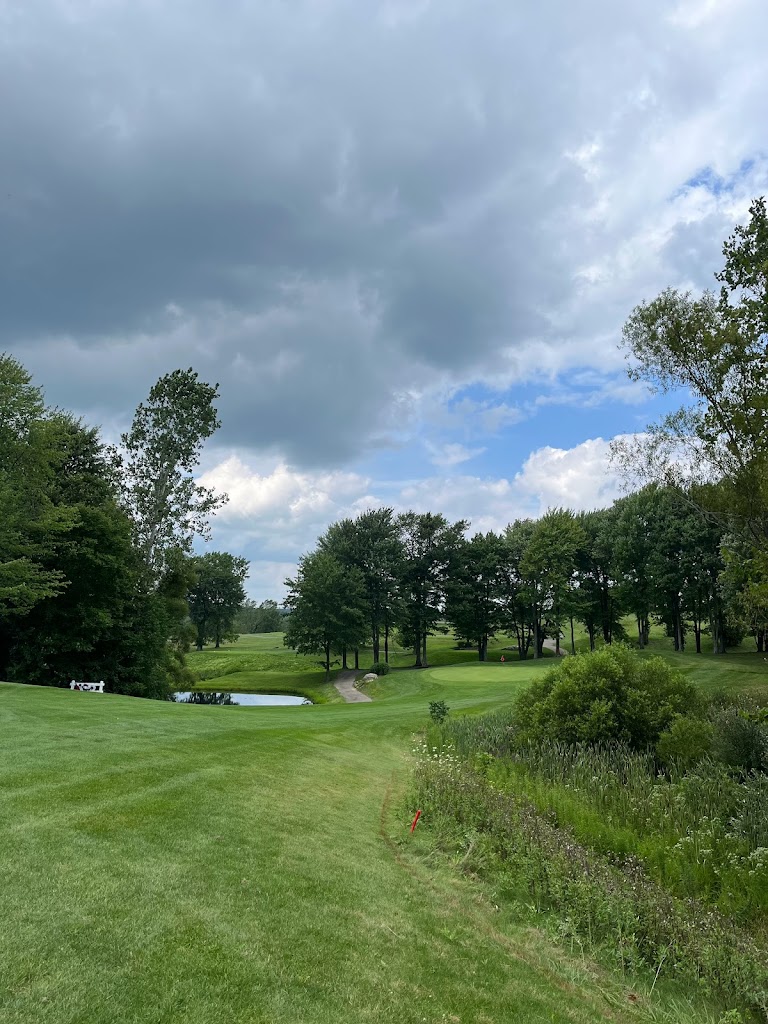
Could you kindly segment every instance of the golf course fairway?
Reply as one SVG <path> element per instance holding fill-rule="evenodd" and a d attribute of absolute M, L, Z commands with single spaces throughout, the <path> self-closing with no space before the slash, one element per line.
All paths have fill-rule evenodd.
<path fill-rule="evenodd" d="M 657 1020 L 625 983 L 548 940 L 544 933 L 494 907 L 478 886 L 440 858 L 418 853 L 401 805 L 413 735 L 427 723 L 429 700 L 445 699 L 454 713 L 502 707 L 546 665 L 531 662 L 448 667 L 392 673 L 380 681 L 373 703 L 289 708 L 250 708 L 185 705 L 0 683 L 1 763 L 0 1018 L 4 1024 L 129 1024 L 234 1024 L 401 1024 Z"/>

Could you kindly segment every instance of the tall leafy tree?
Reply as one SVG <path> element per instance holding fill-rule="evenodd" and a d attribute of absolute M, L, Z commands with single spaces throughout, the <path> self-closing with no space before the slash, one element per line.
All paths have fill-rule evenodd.
<path fill-rule="evenodd" d="M 717 580 L 724 603 L 755 637 L 758 653 L 766 651 L 766 638 L 768 634 L 768 552 L 756 548 L 741 536 L 725 536 L 721 548 L 725 567 Z"/>
<path fill-rule="evenodd" d="M 740 545 L 749 544 L 757 554 L 768 542 L 768 376 L 766 372 L 766 337 L 768 333 L 768 214 L 764 197 L 752 202 L 748 223 L 738 226 L 723 246 L 724 266 L 715 276 L 721 288 L 697 297 L 671 289 L 633 309 L 622 333 L 630 376 L 661 392 L 683 390 L 689 401 L 651 428 L 645 444 L 618 443 L 613 451 L 620 462 L 654 480 L 678 486 L 688 478 L 700 482 L 718 482 L 720 487 L 701 490 L 697 500 L 704 501 L 717 494 L 716 502 L 703 508 L 720 517 L 723 531 Z"/>
<path fill-rule="evenodd" d="M 492 532 L 485 534 L 476 534 L 470 541 L 462 540 L 457 544 L 455 563 L 446 587 L 446 618 L 459 638 L 472 642 L 477 646 L 479 661 L 487 661 L 488 641 L 502 628 L 505 620 L 504 597 L 505 591 L 503 570 L 505 551 L 502 539 Z"/>
<path fill-rule="evenodd" d="M 138 546 L 154 581 L 159 579 L 166 565 L 166 553 L 176 547 L 188 553 L 195 535 L 209 537 L 208 517 L 226 502 L 227 497 L 197 483 L 192 474 L 199 462 L 203 444 L 220 425 L 214 402 L 218 394 L 218 385 L 212 386 L 200 380 L 196 372 L 190 369 L 176 370 L 159 379 L 150 391 L 148 400 L 138 406 L 130 430 L 122 436 L 123 453 L 120 457 L 125 506 L 134 522 Z"/>
<path fill-rule="evenodd" d="M 67 584 L 64 574 L 50 563 L 59 540 L 75 525 L 75 510 L 51 500 L 51 482 L 61 455 L 53 443 L 50 415 L 45 407 L 41 390 L 32 384 L 31 376 L 13 357 L 3 354 L 0 358 L 0 674 L 7 669 L 10 642 L 8 630 L 12 624 L 42 601 L 61 592 Z"/>
<path fill-rule="evenodd" d="M 622 604 L 626 610 L 634 615 L 637 627 L 639 648 L 644 648 L 649 640 L 651 611 L 653 604 L 652 587 L 648 569 L 648 564 L 653 548 L 653 519 L 652 512 L 656 488 L 649 486 L 616 502 L 613 507 L 615 513 L 613 543 L 614 568 L 617 573 Z"/>
<path fill-rule="evenodd" d="M 82 678 L 107 673 L 112 662 L 108 652 L 118 644 L 123 618 L 141 577 L 141 565 L 132 543 L 130 521 L 117 504 L 108 464 L 96 432 L 61 414 L 56 414 L 47 421 L 46 431 L 50 468 L 46 500 L 69 517 L 69 528 L 37 552 L 44 572 L 58 576 L 66 583 L 59 592 L 47 595 L 30 607 L 14 628 L 11 670 L 14 675 L 31 682 L 64 683 L 73 677 Z"/>
<path fill-rule="evenodd" d="M 391 507 L 366 511 L 354 519 L 345 519 L 331 525 L 319 541 L 319 548 L 333 554 L 344 564 L 359 570 L 364 584 L 374 663 L 380 660 L 382 632 L 385 640 L 385 660 L 388 660 L 388 643 L 390 627 L 394 619 L 398 596 L 398 581 L 403 555 L 397 520 Z"/>
<path fill-rule="evenodd" d="M 11 534 L 13 547 L 34 570 L 37 577 L 58 582 L 15 603 L 12 615 L 2 615 L 2 675 L 19 681 L 64 686 L 71 679 L 104 679 L 112 691 L 159 697 L 166 696 L 179 667 L 172 640 L 173 624 L 169 603 L 163 593 L 147 594 L 145 566 L 134 544 L 131 521 L 119 505 L 112 467 L 96 432 L 63 412 L 46 410 L 39 399 L 15 446 L 7 442 L 2 453 L 13 458 L 16 480 L 7 462 L 0 473 L 6 514 L 3 520 L 5 542 Z M 28 375 L 15 373 L 15 387 L 30 396 Z M 1 542 L 3 563 L 7 567 L 7 545 Z M 187 616 L 184 602 L 180 617 Z"/>
<path fill-rule="evenodd" d="M 365 584 L 360 570 L 345 565 L 327 551 L 319 550 L 300 559 L 296 577 L 285 581 L 289 592 L 285 602 L 291 613 L 283 643 L 303 654 L 321 654 L 327 681 L 334 655 L 356 647 L 364 641 L 368 629 Z"/>
<path fill-rule="evenodd" d="M 615 639 L 623 639 L 626 635 L 620 619 L 623 611 L 615 563 L 616 525 L 617 512 L 612 508 L 580 514 L 577 518 L 583 539 L 576 552 L 576 588 L 572 593 L 572 609 L 577 617 L 585 624 L 590 640 L 590 648 L 594 651 L 596 633 L 601 632 L 603 643 L 610 644 Z"/>
<path fill-rule="evenodd" d="M 224 552 L 210 552 L 190 560 L 196 577 L 188 593 L 189 616 L 196 629 L 196 647 L 200 651 L 208 640 L 213 640 L 217 649 L 223 640 L 235 639 L 234 624 L 238 610 L 245 598 L 244 582 L 248 575 L 249 564 L 247 559 Z"/>
<path fill-rule="evenodd" d="M 501 569 L 503 581 L 503 601 L 505 616 L 505 630 L 515 635 L 520 660 L 526 659 L 535 635 L 535 622 L 537 611 L 535 604 L 536 589 L 534 580 L 527 578 L 524 571 L 529 565 L 523 560 L 536 525 L 532 519 L 516 520 L 505 528 L 503 537 L 504 545 L 504 557 Z"/>
<path fill-rule="evenodd" d="M 398 623 L 403 639 L 413 644 L 416 668 L 427 667 L 427 637 L 436 630 L 444 615 L 446 587 L 457 558 L 457 551 L 468 525 L 464 520 L 451 524 L 443 516 L 430 513 L 419 514 L 410 511 L 397 518 L 403 545 L 403 559 L 401 577 L 402 600 Z"/>
<path fill-rule="evenodd" d="M 536 522 L 521 561 L 521 571 L 528 584 L 534 613 L 534 658 L 542 655 L 545 636 L 544 622 L 555 639 L 558 654 L 563 621 L 569 613 L 572 581 L 576 570 L 577 552 L 585 543 L 583 533 L 574 514 L 570 510 L 558 508 L 550 510 Z"/>

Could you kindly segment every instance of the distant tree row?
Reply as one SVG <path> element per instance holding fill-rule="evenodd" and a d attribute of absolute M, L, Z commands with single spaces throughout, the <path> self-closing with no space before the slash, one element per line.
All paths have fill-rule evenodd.
<path fill-rule="evenodd" d="M 517 520 L 500 533 L 488 532 L 466 537 L 467 522 L 449 523 L 442 515 L 409 513 L 397 517 L 391 509 L 379 509 L 333 524 L 319 540 L 316 551 L 302 558 L 296 578 L 287 581 L 291 616 L 285 642 L 298 650 L 321 654 L 327 670 L 336 656 L 345 665 L 361 646 L 372 647 L 374 662 L 389 660 L 389 643 L 394 632 L 400 644 L 413 648 L 415 667 L 427 666 L 426 637 L 451 626 L 459 640 L 475 646 L 480 660 L 486 660 L 489 642 L 500 633 L 511 637 L 520 659 L 542 657 L 545 638 L 573 637 L 574 623 L 582 624 L 592 646 L 628 638 L 623 622 L 629 614 L 635 619 L 635 638 L 640 648 L 647 644 L 651 620 L 664 624 L 676 650 L 684 648 L 691 634 L 698 652 L 704 632 L 710 633 L 716 653 L 739 641 L 746 630 L 753 631 L 762 650 L 766 621 L 745 621 L 739 601 L 740 586 L 723 558 L 723 528 L 703 515 L 691 497 L 671 488 L 651 485 L 606 509 L 583 513 L 554 508 L 538 520 Z"/>
<path fill-rule="evenodd" d="M 278 632 L 285 629 L 287 622 L 288 609 L 280 608 L 275 600 L 265 600 L 258 604 L 254 600 L 246 599 L 240 606 L 235 614 L 233 626 L 235 632 L 239 634 L 254 634 Z"/>

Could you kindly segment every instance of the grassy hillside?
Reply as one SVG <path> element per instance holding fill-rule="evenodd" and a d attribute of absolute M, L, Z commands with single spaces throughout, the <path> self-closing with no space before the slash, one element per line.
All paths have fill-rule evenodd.
<path fill-rule="evenodd" d="M 380 681 L 372 704 L 260 709 L 163 704 L 117 696 L 0 684 L 0 852 L 4 869 L 0 900 L 0 1019 L 6 1024 L 35 1022 L 313 1024 L 323 1022 L 463 1023 L 718 1020 L 658 986 L 650 1002 L 630 978 L 614 978 L 509 911 L 495 907 L 492 895 L 441 863 L 419 855 L 397 806 L 413 736 L 426 722 L 428 701 L 443 698 L 454 710 L 479 711 L 508 703 L 546 664 L 512 662 L 395 672 Z M 286 658 L 286 672 L 266 668 L 263 675 L 295 679 L 314 670 L 297 666 L 291 652 L 261 651 L 250 641 L 199 657 L 233 688 L 253 688 L 262 654 Z M 251 658 L 251 663 L 230 674 L 227 663 Z"/>

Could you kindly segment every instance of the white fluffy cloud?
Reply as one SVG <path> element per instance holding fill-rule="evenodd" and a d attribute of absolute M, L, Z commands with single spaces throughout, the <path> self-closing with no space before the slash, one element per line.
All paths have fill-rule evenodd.
<path fill-rule="evenodd" d="M 525 461 L 521 470 L 514 478 L 515 487 L 536 501 L 537 514 L 544 512 L 547 508 L 560 506 L 580 510 L 585 510 L 606 507 L 622 494 L 622 485 L 617 473 L 610 465 L 610 441 L 597 438 L 587 440 L 568 450 L 546 446 L 532 453 Z M 624 435 L 623 439 L 631 443 L 631 435 Z"/>
<path fill-rule="evenodd" d="M 397 485 L 378 483 L 353 473 L 317 473 L 293 470 L 281 462 L 271 468 L 250 466 L 237 456 L 231 456 L 200 478 L 203 484 L 227 491 L 231 499 L 215 520 L 214 544 L 248 553 L 251 560 L 250 591 L 259 598 L 283 596 L 282 579 L 294 571 L 296 558 L 313 548 L 317 538 L 332 521 L 386 504 L 398 511 L 440 512 L 450 520 L 470 520 L 470 532 L 500 530 L 515 518 L 536 517 L 555 505 L 584 510 L 608 506 L 622 492 L 619 479 L 609 463 L 609 441 L 596 437 L 567 450 L 545 447 L 531 453 L 515 477 L 484 478 L 468 475 L 448 475 Z M 623 437 L 631 443 L 632 434 Z"/>

